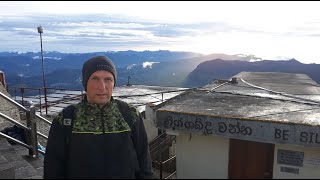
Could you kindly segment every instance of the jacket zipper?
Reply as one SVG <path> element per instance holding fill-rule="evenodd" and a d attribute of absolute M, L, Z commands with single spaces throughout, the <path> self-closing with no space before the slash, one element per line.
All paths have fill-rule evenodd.
<path fill-rule="evenodd" d="M 103 109 L 101 109 L 101 115 L 102 129 L 103 135 L 102 133 L 103 139 L 106 139 L 105 128 L 105 123 Z M 106 169 L 106 161 L 105 163 L 106 156 L 106 152 L 105 154 L 106 150 L 106 146 L 105 144 L 107 143 L 103 143 L 103 149 L 104 147 L 103 152 L 104 152 L 103 154 L 104 162 L 103 160 L 104 164 L 104 166 L 103 164 L 104 169 Z M 104 172 L 104 177 L 106 177 L 105 170 Z"/>
<path fill-rule="evenodd" d="M 105 133 L 105 123 L 103 115 L 103 110 L 101 110 L 101 117 L 102 127 L 102 131 L 104 135 Z"/>

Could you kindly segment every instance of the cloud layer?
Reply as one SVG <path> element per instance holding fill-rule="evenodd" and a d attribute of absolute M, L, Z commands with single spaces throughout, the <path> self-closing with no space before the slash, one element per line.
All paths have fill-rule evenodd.
<path fill-rule="evenodd" d="M 0 51 L 40 51 L 39 36 L 36 28 L 40 25 L 44 28 L 43 39 L 44 51 L 77 52 L 136 50 L 164 50 L 197 52 L 206 54 L 215 53 L 238 54 L 253 54 L 259 57 L 271 59 L 275 57 L 282 57 L 295 58 L 302 62 L 311 63 L 320 63 L 320 57 L 318 49 L 320 39 L 320 14 L 318 10 L 320 6 L 320 2 L 292 2 L 287 4 L 285 2 L 165 2 L 77 2 L 77 6 L 73 2 L 46 2 L 0 2 Z"/>

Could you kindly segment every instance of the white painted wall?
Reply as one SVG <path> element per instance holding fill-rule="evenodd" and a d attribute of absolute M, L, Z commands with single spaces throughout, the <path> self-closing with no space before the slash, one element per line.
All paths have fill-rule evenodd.
<path fill-rule="evenodd" d="M 228 178 L 229 144 L 229 139 L 224 137 L 210 136 L 199 135 L 193 134 L 190 138 L 190 134 L 180 133 L 179 134 L 176 139 L 176 149 L 177 179 L 195 179 L 204 178 L 219 178 L 224 179 Z"/>
<path fill-rule="evenodd" d="M 151 104 L 147 104 L 145 110 L 145 117 L 147 117 L 143 120 L 146 131 L 148 138 L 148 142 L 149 142 L 154 139 L 154 138 L 158 136 L 158 128 L 156 128 L 155 119 L 156 121 L 155 112 L 150 106 L 152 106 Z"/>
<path fill-rule="evenodd" d="M 291 145 L 287 145 L 277 144 L 275 146 L 274 160 L 273 175 L 273 179 L 304 179 L 308 178 L 309 179 L 319 179 L 320 175 L 320 148 L 314 148 Z M 302 167 L 292 166 L 288 165 L 278 164 L 278 149 L 289 150 L 291 151 L 304 152 L 304 156 L 303 165 Z M 290 173 L 286 172 L 282 172 L 280 171 L 280 167 L 286 167 L 299 169 L 299 174 Z"/>

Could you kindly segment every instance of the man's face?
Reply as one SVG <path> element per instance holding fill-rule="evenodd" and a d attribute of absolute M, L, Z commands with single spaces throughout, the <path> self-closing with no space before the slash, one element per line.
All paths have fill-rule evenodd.
<path fill-rule="evenodd" d="M 87 83 L 87 99 L 88 103 L 93 104 L 97 104 L 101 107 L 105 105 L 106 103 L 110 101 L 113 92 L 114 84 L 114 79 L 113 74 L 107 71 L 101 70 L 94 72 L 89 78 L 89 79 Z"/>

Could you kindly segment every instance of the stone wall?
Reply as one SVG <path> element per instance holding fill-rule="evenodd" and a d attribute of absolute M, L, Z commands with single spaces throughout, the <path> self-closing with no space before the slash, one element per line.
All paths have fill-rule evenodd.
<path fill-rule="evenodd" d="M 25 125 L 26 125 L 26 123 L 25 121 L 21 121 L 20 117 L 20 113 L 18 108 L 17 107 L 6 100 L 4 99 L 0 96 L 0 112 L 20 122 Z M 4 120 L 1 116 L 0 119 L 0 130 L 3 130 L 4 128 L 13 126 L 14 124 L 6 120 Z M 4 85 L 0 84 L 0 92 L 1 92 L 6 95 L 10 97 L 11 97 L 10 95 L 3 86 Z"/>

